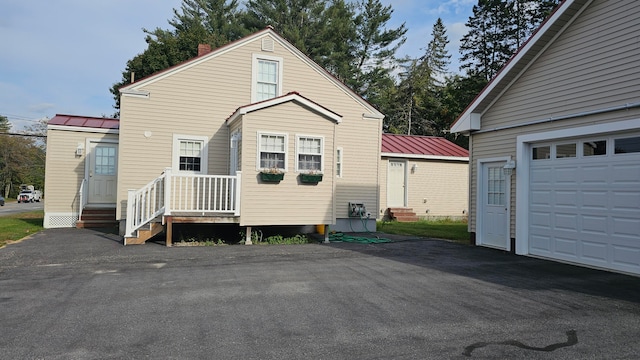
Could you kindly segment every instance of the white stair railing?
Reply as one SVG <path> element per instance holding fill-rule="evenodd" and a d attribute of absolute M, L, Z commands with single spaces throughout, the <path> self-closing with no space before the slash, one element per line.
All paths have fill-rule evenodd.
<path fill-rule="evenodd" d="M 79 206 L 78 221 L 82 221 L 82 213 L 88 202 L 87 185 L 87 179 L 85 178 L 84 177 L 81 183 L 78 195 L 79 195 Z"/>
<path fill-rule="evenodd" d="M 228 214 L 234 216 L 240 216 L 240 186 L 241 172 L 237 172 L 235 176 L 219 175 L 172 174 L 171 168 L 166 168 L 162 175 L 139 190 L 129 190 L 128 195 L 125 237 L 133 237 L 136 230 L 148 223 L 160 215 L 166 216 L 175 213 L 179 213 L 187 215 Z"/>
<path fill-rule="evenodd" d="M 128 190 L 127 208 L 125 237 L 133 237 L 136 230 L 143 226 L 164 212 L 165 202 L 165 180 L 167 176 L 167 170 L 164 173 L 140 189 L 136 190 Z"/>

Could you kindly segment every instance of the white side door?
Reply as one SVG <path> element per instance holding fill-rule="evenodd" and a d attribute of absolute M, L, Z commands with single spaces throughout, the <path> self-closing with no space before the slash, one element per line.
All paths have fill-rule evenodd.
<path fill-rule="evenodd" d="M 88 173 L 88 203 L 99 204 L 116 203 L 117 169 L 118 143 L 110 143 L 90 142 L 88 158 L 89 160 Z"/>
<path fill-rule="evenodd" d="M 388 168 L 387 189 L 387 207 L 406 207 L 406 167 L 404 161 L 399 161 L 389 160 Z"/>
<path fill-rule="evenodd" d="M 507 185 L 508 178 L 504 174 L 503 167 L 507 162 L 499 161 L 501 162 L 490 162 L 482 163 L 481 167 L 481 184 L 478 201 L 480 210 L 478 217 L 480 228 L 478 244 L 503 249 L 509 249 L 508 216 L 508 205 L 509 197 Z"/>

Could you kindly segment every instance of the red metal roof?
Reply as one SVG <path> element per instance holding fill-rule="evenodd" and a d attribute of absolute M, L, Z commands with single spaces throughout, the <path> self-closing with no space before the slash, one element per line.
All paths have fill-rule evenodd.
<path fill-rule="evenodd" d="M 70 126 L 79 127 L 83 127 L 105 129 L 110 129 L 119 130 L 119 119 L 111 118 L 92 117 L 58 114 L 56 114 L 53 118 L 48 121 L 48 125 Z"/>
<path fill-rule="evenodd" d="M 406 135 L 388 134 L 382 134 L 382 140 L 381 153 L 405 154 L 450 157 L 469 157 L 469 151 L 461 147 L 442 137 Z"/>

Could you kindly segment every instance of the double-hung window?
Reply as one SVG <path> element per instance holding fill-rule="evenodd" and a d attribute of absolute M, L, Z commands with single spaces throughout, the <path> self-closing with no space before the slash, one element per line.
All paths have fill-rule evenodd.
<path fill-rule="evenodd" d="M 323 138 L 319 137 L 303 136 L 297 136 L 297 160 L 296 169 L 299 171 L 315 171 L 320 172 L 323 168 Z"/>
<path fill-rule="evenodd" d="M 273 169 L 286 170 L 286 160 L 287 136 L 283 134 L 258 133 L 259 140 L 259 169 Z"/>
<path fill-rule="evenodd" d="M 282 95 L 282 58 L 272 56 L 263 54 L 254 54 L 253 61 L 253 67 L 252 102 L 257 102 L 274 98 Z"/>
<path fill-rule="evenodd" d="M 257 101 L 267 100 L 277 96 L 278 84 L 277 82 L 278 64 L 274 61 L 258 59 L 257 97 Z"/>
<path fill-rule="evenodd" d="M 174 135 L 174 147 L 173 166 L 174 170 L 197 173 L 207 173 L 207 141 L 206 137 L 196 136 L 192 136 Z"/>

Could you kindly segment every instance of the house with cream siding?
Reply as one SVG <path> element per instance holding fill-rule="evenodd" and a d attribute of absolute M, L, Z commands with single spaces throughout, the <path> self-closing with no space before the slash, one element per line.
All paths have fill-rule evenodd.
<path fill-rule="evenodd" d="M 526 255 L 638 275 L 640 271 L 640 65 L 640 1 L 564 0 L 452 125 L 451 131 L 470 137 L 470 204 L 469 231 L 476 244 Z"/>
<path fill-rule="evenodd" d="M 392 219 L 400 221 L 414 221 L 420 219 L 466 219 L 468 212 L 468 151 L 442 137 L 389 134 L 382 134 L 382 140 L 379 181 L 381 185 L 380 190 L 380 204 L 379 215 L 384 219 Z"/>
<path fill-rule="evenodd" d="M 89 221 L 84 214 L 93 209 L 111 209 L 126 244 L 142 243 L 163 229 L 170 245 L 173 223 L 233 223 L 246 228 L 249 236 L 252 227 L 277 225 L 302 227 L 328 224 L 332 230 L 374 231 L 379 199 L 380 144 L 383 114 L 289 43 L 271 28 L 267 28 L 212 51 L 205 48 L 197 57 L 121 88 L 120 119 L 111 119 L 109 131 L 88 120 L 77 126 L 78 117 L 57 116 L 50 122 L 46 178 L 49 195 L 45 210 L 45 227 L 74 226 Z M 67 187 L 58 199 L 54 194 L 65 182 Z"/>

